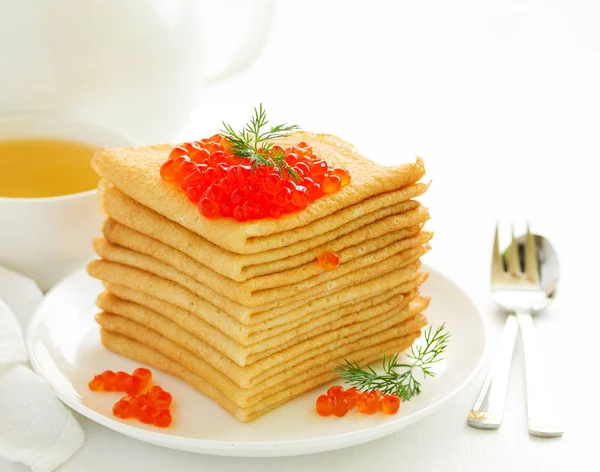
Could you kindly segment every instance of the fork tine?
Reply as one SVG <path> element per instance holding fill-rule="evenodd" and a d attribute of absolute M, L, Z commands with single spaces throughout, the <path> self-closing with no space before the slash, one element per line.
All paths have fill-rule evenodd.
<path fill-rule="evenodd" d="M 504 267 L 502 257 L 499 246 L 499 223 L 497 222 L 496 224 L 494 241 L 492 259 L 492 281 L 497 280 L 504 272 Z"/>
<path fill-rule="evenodd" d="M 524 268 L 527 279 L 534 283 L 539 283 L 539 265 L 537 253 L 536 243 L 534 237 L 530 231 L 529 224 L 527 224 L 527 233 L 525 249 L 525 268 Z"/>
<path fill-rule="evenodd" d="M 512 276 L 516 277 L 520 277 L 520 269 L 518 247 L 517 242 L 514 235 L 514 225 L 511 225 L 511 242 L 508 256 L 507 265 L 507 270 Z"/>

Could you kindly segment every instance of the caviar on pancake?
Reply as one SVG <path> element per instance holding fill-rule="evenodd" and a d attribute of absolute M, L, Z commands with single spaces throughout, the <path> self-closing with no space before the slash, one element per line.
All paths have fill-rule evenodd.
<path fill-rule="evenodd" d="M 206 139 L 184 143 L 172 149 L 167 160 L 160 166 L 161 179 L 179 184 L 191 202 L 198 205 L 199 211 L 205 218 L 232 217 L 239 221 L 276 218 L 305 209 L 310 203 L 325 195 L 334 193 L 350 183 L 351 177 L 346 169 L 334 167 L 314 154 L 312 147 L 304 141 L 285 147 L 275 144 L 274 140 L 288 136 L 291 131 L 298 129 L 296 125 L 283 124 L 267 127 L 266 112 L 260 104 L 249 122 L 239 131 L 224 123 L 224 130 Z"/>

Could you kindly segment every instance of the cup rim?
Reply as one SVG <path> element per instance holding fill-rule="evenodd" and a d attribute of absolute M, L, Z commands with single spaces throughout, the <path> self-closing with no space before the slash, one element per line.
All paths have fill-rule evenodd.
<path fill-rule="evenodd" d="M 69 125 L 82 126 L 95 129 L 103 133 L 109 134 L 123 141 L 122 146 L 128 146 L 133 145 L 133 140 L 125 135 L 104 126 L 91 122 L 70 117 L 57 116 L 50 114 L 18 114 L 11 116 L 0 116 L 0 128 L 6 123 L 30 122 L 31 123 L 50 123 L 62 125 L 66 127 Z M 44 197 L 6 197 L 0 196 L 0 203 L 5 202 L 20 202 L 24 203 L 39 202 L 55 202 L 85 197 L 97 194 L 98 190 L 97 188 L 81 191 L 81 192 Z M 4 139 L 0 134 L 0 142 Z M 80 142 L 87 142 L 85 139 Z M 32 135 L 32 138 L 37 137 Z"/>

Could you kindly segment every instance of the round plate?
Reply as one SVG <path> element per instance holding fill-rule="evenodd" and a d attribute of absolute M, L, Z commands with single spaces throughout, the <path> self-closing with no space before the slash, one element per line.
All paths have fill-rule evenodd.
<path fill-rule="evenodd" d="M 485 328 L 481 314 L 469 297 L 451 281 L 433 269 L 423 267 L 431 275 L 422 289 L 423 294 L 433 297 L 426 314 L 434 329 L 445 322 L 451 338 L 444 361 L 438 365 L 436 378 L 425 378 L 421 395 L 403 404 L 398 415 L 388 416 L 381 413 L 369 416 L 352 411 L 344 418 L 322 418 L 315 413 L 314 404 L 317 394 L 326 391 L 327 386 L 308 392 L 249 424 L 240 423 L 219 406 L 178 379 L 153 369 L 156 382 L 174 395 L 173 424 L 167 430 L 145 425 L 133 420 L 119 420 L 112 415 L 112 406 L 123 394 L 90 391 L 87 384 L 93 376 L 107 369 L 131 372 L 141 364 L 110 352 L 101 345 L 98 326 L 93 319 L 98 310 L 94 305 L 95 298 L 102 290 L 102 284 L 81 271 L 71 275 L 50 291 L 35 313 L 28 330 L 27 345 L 32 364 L 37 372 L 48 380 L 64 403 L 88 418 L 125 435 L 164 447 L 213 455 L 258 457 L 296 455 L 328 451 L 370 441 L 397 431 L 434 412 L 472 380 L 482 364 L 485 348 Z"/>

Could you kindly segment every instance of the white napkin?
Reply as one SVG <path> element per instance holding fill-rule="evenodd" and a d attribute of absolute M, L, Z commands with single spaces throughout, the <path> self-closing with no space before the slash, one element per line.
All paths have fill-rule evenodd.
<path fill-rule="evenodd" d="M 82 446 L 84 439 L 83 432 L 69 410 L 58 400 L 49 384 L 24 365 L 27 361 L 27 355 L 19 322 L 25 327 L 34 308 L 42 298 L 41 292 L 31 280 L 0 267 L 0 471 L 21 471 L 25 468 L 19 464 L 9 462 L 1 458 L 23 463 L 36 472 L 50 472 L 71 457 Z"/>

